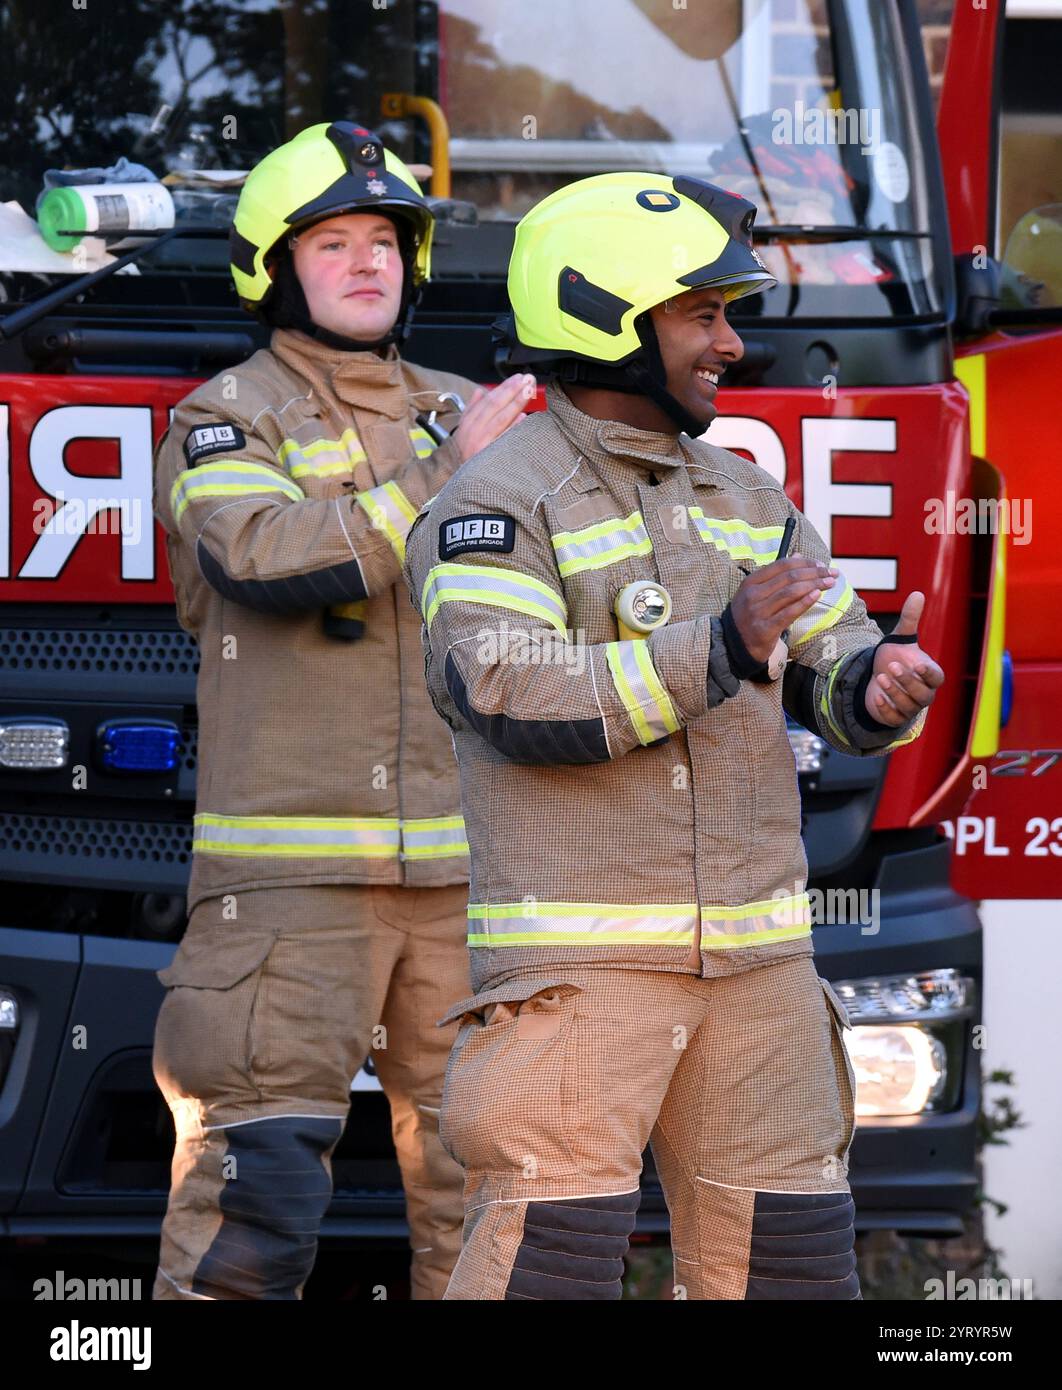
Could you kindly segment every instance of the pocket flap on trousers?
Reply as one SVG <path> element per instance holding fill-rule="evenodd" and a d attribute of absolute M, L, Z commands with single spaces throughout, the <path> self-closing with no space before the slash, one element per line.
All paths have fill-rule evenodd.
<path fill-rule="evenodd" d="M 845 1007 L 828 981 L 821 977 L 819 978 L 828 1002 L 836 1017 L 844 1029 L 851 1029 L 852 1025 Z"/>
<path fill-rule="evenodd" d="M 155 973 L 165 987 L 182 986 L 195 988 L 224 990 L 232 987 L 259 967 L 267 957 L 276 940 L 274 934 L 268 931 L 232 930 L 215 930 L 195 934 L 182 940 L 170 966 Z"/>
<path fill-rule="evenodd" d="M 470 997 L 451 1007 L 435 1026 L 441 1027 L 468 1013 L 479 1013 L 492 1003 L 522 1002 L 543 991 L 553 989 L 564 995 L 582 992 L 582 987 L 572 982 L 551 977 L 538 977 L 534 978 L 518 977 Z"/>

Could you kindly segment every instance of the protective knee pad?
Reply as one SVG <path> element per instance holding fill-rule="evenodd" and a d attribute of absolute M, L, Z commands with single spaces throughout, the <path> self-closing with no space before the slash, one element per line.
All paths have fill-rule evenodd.
<path fill-rule="evenodd" d="M 526 1209 L 523 1235 L 506 1290 L 505 1300 L 613 1300 L 621 1298 L 623 1266 L 640 1199 L 640 1190 L 617 1195 L 529 1202 Z"/>
<path fill-rule="evenodd" d="M 748 1279 L 745 1295 L 746 1300 L 851 1300 L 861 1298 L 854 1251 L 854 1201 L 848 1193 L 798 1194 L 756 1192 L 753 1216 Z"/>
<path fill-rule="evenodd" d="M 235 1159 L 233 1176 L 226 1181 L 217 1200 L 223 1222 L 198 1265 L 192 1284 L 193 1292 L 220 1299 L 293 1300 L 311 1272 L 315 1258 L 319 1226 L 331 1198 L 333 1184 L 323 1161 L 341 1137 L 342 1122 L 339 1118 L 279 1117 L 234 1126 L 226 1132 L 226 1159 Z"/>

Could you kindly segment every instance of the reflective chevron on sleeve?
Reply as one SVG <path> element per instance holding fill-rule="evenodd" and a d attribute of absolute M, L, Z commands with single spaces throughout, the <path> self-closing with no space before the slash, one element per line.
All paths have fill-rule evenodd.
<path fill-rule="evenodd" d="M 295 483 L 267 465 L 244 461 L 222 459 L 182 471 L 175 480 L 170 493 L 171 510 L 175 521 L 179 522 L 184 512 L 192 502 L 202 498 L 232 499 L 280 494 L 294 501 L 305 500 L 305 495 Z"/>
<path fill-rule="evenodd" d="M 383 531 L 400 563 L 404 563 L 406 537 L 418 513 L 395 481 L 388 481 L 380 486 L 358 493 L 355 500 L 367 513 L 375 527 Z"/>
<path fill-rule="evenodd" d="M 646 643 L 641 640 L 626 640 L 606 644 L 606 658 L 614 686 L 629 717 L 640 743 L 647 745 L 666 737 L 680 728 L 681 724 L 670 698 L 654 667 Z"/>
<path fill-rule="evenodd" d="M 422 589 L 421 608 L 425 623 L 429 630 L 441 604 L 447 602 L 475 603 L 522 613 L 546 623 L 566 637 L 567 606 L 562 595 L 532 576 L 516 571 L 488 565 L 471 565 L 448 562 L 434 566 L 429 572 Z"/>
<path fill-rule="evenodd" d="M 855 596 L 854 590 L 841 572 L 833 587 L 822 592 L 814 605 L 792 623 L 787 643 L 791 654 L 813 638 L 820 635 L 838 622 L 851 605 Z"/>

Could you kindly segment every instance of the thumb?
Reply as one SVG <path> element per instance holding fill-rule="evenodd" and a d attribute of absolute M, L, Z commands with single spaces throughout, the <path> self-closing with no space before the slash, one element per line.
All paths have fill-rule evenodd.
<path fill-rule="evenodd" d="M 893 635 L 900 636 L 906 636 L 915 634 L 923 611 L 925 600 L 924 594 L 919 591 L 914 591 L 907 596 L 903 605 L 899 619 L 893 630 Z"/>

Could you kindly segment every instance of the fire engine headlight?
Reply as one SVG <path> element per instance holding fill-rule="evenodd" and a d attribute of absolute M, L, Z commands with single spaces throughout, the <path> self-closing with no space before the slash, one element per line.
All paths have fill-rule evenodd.
<path fill-rule="evenodd" d="M 814 734 L 794 722 L 786 715 L 786 724 L 789 741 L 795 757 L 797 773 L 816 773 L 821 771 L 823 750 L 825 746 L 824 741 Z"/>
<path fill-rule="evenodd" d="M 19 1022 L 18 1002 L 14 995 L 6 990 L 0 990 L 0 1032 L 17 1031 Z"/>
<path fill-rule="evenodd" d="M 873 1116 L 917 1114 L 931 1107 L 942 1096 L 947 1074 L 946 1050 L 941 1040 L 917 1026 L 880 1027 L 859 1025 L 853 1028 L 850 1040 L 846 1039 L 857 1080 L 856 1115 Z"/>
<path fill-rule="evenodd" d="M 868 1117 L 902 1116 L 952 1108 L 958 1103 L 967 1023 L 974 1013 L 975 981 L 950 968 L 934 971 L 837 982 L 833 985 L 844 1003 L 853 1026 L 845 1035 L 857 1082 L 856 1115 Z"/>
<path fill-rule="evenodd" d="M 57 719 L 12 719 L 0 725 L 0 766 L 11 769 L 26 770 L 54 770 L 66 766 L 69 749 L 69 728 L 64 721 Z"/>
<path fill-rule="evenodd" d="M 8 990 L 0 987 L 0 1089 L 3 1088 L 11 1058 L 13 1054 L 19 1026 L 19 1010 L 17 998 Z"/>
<path fill-rule="evenodd" d="M 97 732 L 97 755 L 101 767 L 108 772 L 128 774 L 158 774 L 173 771 L 178 764 L 181 733 L 175 724 L 165 721 L 140 720 L 112 720 L 100 726 Z"/>

